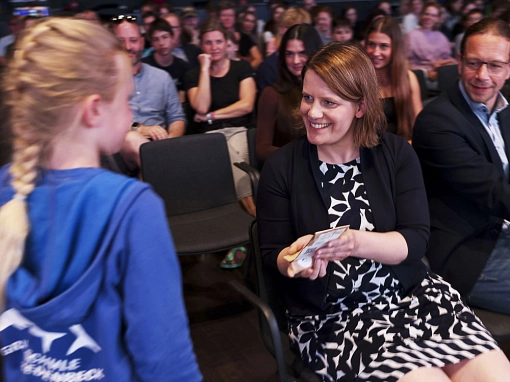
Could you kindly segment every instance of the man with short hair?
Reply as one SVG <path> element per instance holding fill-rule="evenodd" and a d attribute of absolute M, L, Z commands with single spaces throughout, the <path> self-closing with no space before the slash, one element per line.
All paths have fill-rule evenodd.
<path fill-rule="evenodd" d="M 432 270 L 441 275 L 465 296 L 470 304 L 487 309 L 510 314 L 510 230 L 508 224 L 510 217 L 510 176 L 509 169 L 510 147 L 510 109 L 507 101 L 499 92 L 510 75 L 510 26 L 504 22 L 493 19 L 484 19 L 466 29 L 458 59 L 459 81 L 424 108 L 417 118 L 414 129 L 413 144 L 421 163 L 429 201 L 431 221 L 431 238 L 427 256 Z"/>
<path fill-rule="evenodd" d="M 129 102 L 133 113 L 134 123 L 134 128 L 142 134 L 156 140 L 175 137 L 183 135 L 185 130 L 185 118 L 175 85 L 168 73 L 144 63 L 141 60 L 144 43 L 144 39 L 141 35 L 139 26 L 134 22 L 125 19 L 121 23 L 114 25 L 113 32 L 122 44 L 132 61 L 133 69 L 134 89 Z"/>
<path fill-rule="evenodd" d="M 182 27 L 180 18 L 174 13 L 170 13 L 162 17 L 167 21 L 171 27 L 174 35 L 174 43 L 172 53 L 174 57 L 177 57 L 189 63 L 191 68 L 199 67 L 198 55 L 202 54 L 202 50 L 194 44 L 184 43 L 181 41 Z"/>
<path fill-rule="evenodd" d="M 149 56 L 142 59 L 142 62 L 167 72 L 173 79 L 178 91 L 181 103 L 185 101 L 184 82 L 184 74 L 191 68 L 189 64 L 181 59 L 173 56 L 172 51 L 174 43 L 173 38 L 173 30 L 166 20 L 157 17 L 150 25 L 149 29 L 146 34 L 147 39 L 150 41 L 154 50 Z"/>

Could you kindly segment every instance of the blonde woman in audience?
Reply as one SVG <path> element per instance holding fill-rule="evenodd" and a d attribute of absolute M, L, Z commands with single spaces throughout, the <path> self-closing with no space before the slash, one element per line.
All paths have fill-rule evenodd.
<path fill-rule="evenodd" d="M 282 37 L 289 28 L 294 25 L 304 23 L 311 24 L 312 20 L 311 15 L 305 9 L 296 7 L 290 7 L 285 10 L 281 17 L 280 22 L 278 26 L 276 35 L 267 42 L 266 47 L 266 57 L 267 57 L 276 52 L 279 48 Z"/>
<path fill-rule="evenodd" d="M 99 168 L 100 155 L 118 152 L 130 128 L 132 117 L 128 101 L 133 88 L 131 63 L 117 39 L 97 23 L 74 19 L 49 19 L 31 27 L 19 38 L 3 84 L 11 117 L 10 124 L 14 139 L 13 162 L 0 169 L 0 237 L 2 260 L 0 269 L 1 337 L 4 379 L 8 381 L 58 380 L 80 376 L 105 381 L 202 381 L 191 343 L 183 300 L 180 270 L 161 201 L 147 185 Z"/>
<path fill-rule="evenodd" d="M 405 53 L 405 41 L 398 23 L 395 19 L 389 16 L 384 16 L 373 21 L 367 31 L 367 36 L 365 40 L 365 50 L 375 69 L 384 102 L 384 110 L 387 120 L 387 126 L 386 130 L 401 136 L 408 140 L 411 139 L 414 120 L 422 108 L 420 87 L 415 74 L 409 70 Z"/>

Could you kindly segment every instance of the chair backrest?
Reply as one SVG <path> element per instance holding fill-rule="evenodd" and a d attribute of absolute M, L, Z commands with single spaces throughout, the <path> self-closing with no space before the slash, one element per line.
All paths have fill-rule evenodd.
<path fill-rule="evenodd" d="M 197 134 L 145 143 L 141 146 L 140 151 L 143 179 L 152 185 L 156 193 L 162 197 L 165 203 L 167 216 L 172 216 L 204 210 L 232 203 L 238 203 L 234 184 L 226 139 L 222 134 L 216 133 Z"/>
<path fill-rule="evenodd" d="M 446 90 L 450 87 L 457 81 L 459 77 L 458 70 L 458 65 L 454 64 L 452 65 L 442 66 L 437 68 L 438 78 L 438 89 L 441 93 Z"/>
<path fill-rule="evenodd" d="M 263 163 L 261 162 L 257 159 L 256 150 L 256 128 L 252 128 L 247 130 L 247 138 L 249 153 L 249 164 L 253 167 L 259 171 L 261 171 Z"/>
<path fill-rule="evenodd" d="M 419 69 L 415 69 L 417 70 L 412 70 L 412 71 L 416 76 L 419 82 L 421 98 L 422 102 L 426 100 L 428 97 L 428 91 L 426 83 L 425 75 L 423 71 Z"/>

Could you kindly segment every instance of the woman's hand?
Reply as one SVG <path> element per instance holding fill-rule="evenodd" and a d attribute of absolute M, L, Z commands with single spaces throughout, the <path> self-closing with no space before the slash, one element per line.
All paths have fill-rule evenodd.
<path fill-rule="evenodd" d="M 206 122 L 207 120 L 206 116 L 207 115 L 203 114 L 196 113 L 194 117 L 194 121 L 198 123 L 202 122 Z"/>
<path fill-rule="evenodd" d="M 320 249 L 315 252 L 314 259 L 318 259 L 330 261 L 338 260 L 342 260 L 350 256 L 355 252 L 358 247 L 358 235 L 359 231 L 355 230 L 347 229 L 338 239 L 330 241 L 326 246 Z"/>
<path fill-rule="evenodd" d="M 283 257 L 291 254 L 293 255 L 300 250 L 309 242 L 313 235 L 306 235 L 299 238 L 288 247 L 282 250 L 279 255 L 277 260 L 278 268 L 283 275 L 291 278 L 298 277 L 308 278 L 314 280 L 318 277 L 324 277 L 326 273 L 328 261 L 321 259 L 314 259 L 312 267 L 304 270 L 296 274 L 290 265 L 291 263 Z"/>
<path fill-rule="evenodd" d="M 198 54 L 198 59 L 201 69 L 209 69 L 211 64 L 211 55 L 209 54 L 203 53 L 199 55 Z"/>

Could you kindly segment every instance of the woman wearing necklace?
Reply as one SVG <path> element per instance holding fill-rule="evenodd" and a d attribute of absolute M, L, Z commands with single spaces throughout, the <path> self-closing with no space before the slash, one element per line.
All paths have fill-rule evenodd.
<path fill-rule="evenodd" d="M 227 140 L 236 188 L 236 193 L 241 204 L 250 214 L 255 215 L 255 207 L 252 195 L 249 177 L 242 171 L 232 164 L 236 162 L 248 161 L 248 149 L 246 135 L 246 128 L 253 125 L 253 110 L 256 93 L 256 88 L 252 70 L 249 63 L 243 60 L 234 61 L 227 58 L 227 38 L 226 33 L 219 20 L 210 18 L 204 21 L 200 29 L 201 47 L 204 53 L 198 56 L 200 67 L 190 70 L 185 76 L 185 87 L 190 104 L 195 112 L 194 121 L 199 124 L 198 131 L 202 133 L 211 132 L 223 133 Z M 240 266 L 244 258 L 243 249 L 229 252 L 230 260 L 221 266 L 228 268 Z"/>
<path fill-rule="evenodd" d="M 405 55 L 405 43 L 399 24 L 391 17 L 387 16 L 374 20 L 367 31 L 365 43 L 365 49 L 368 56 L 374 66 L 384 102 L 384 110 L 388 123 L 386 131 L 394 133 L 407 139 L 411 138 L 414 121 L 422 106 L 419 84 L 415 74 L 408 69 L 408 64 Z"/>

